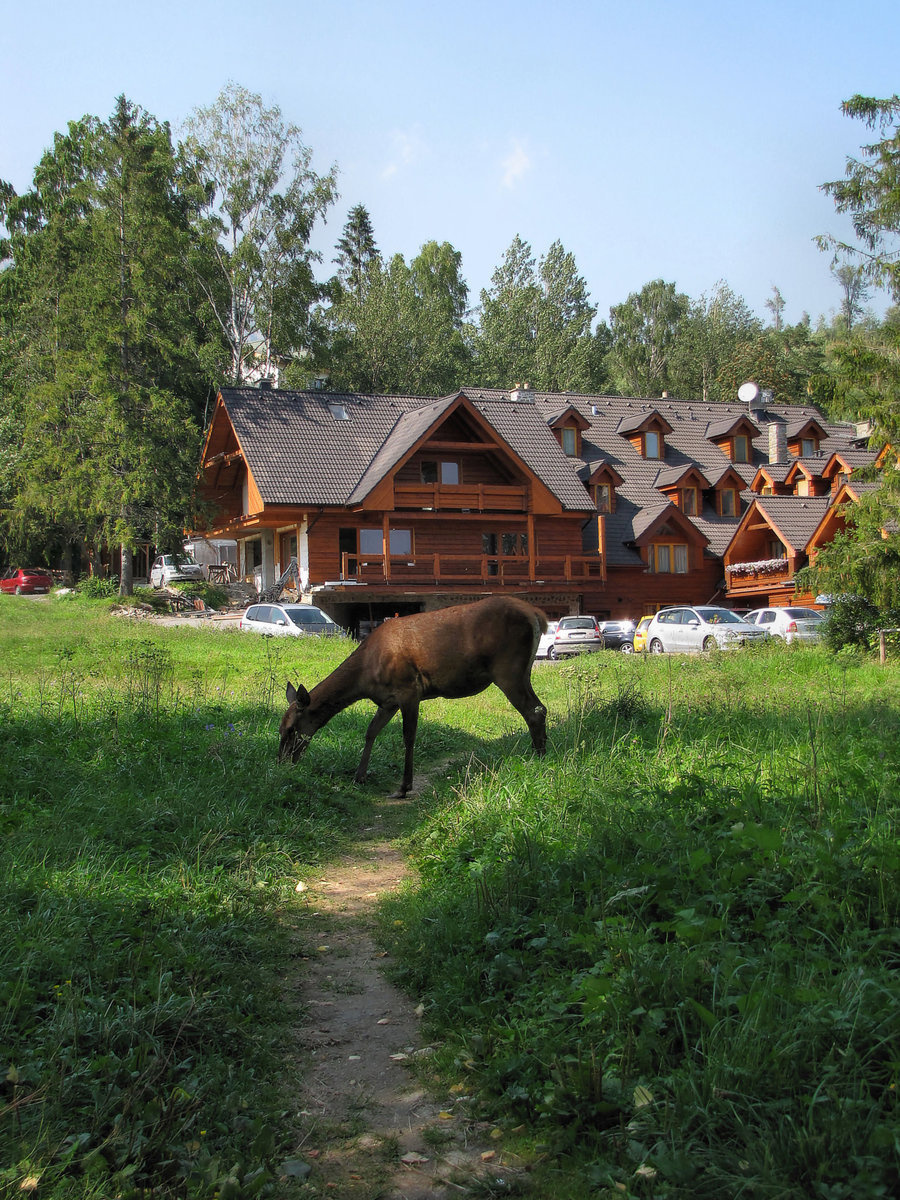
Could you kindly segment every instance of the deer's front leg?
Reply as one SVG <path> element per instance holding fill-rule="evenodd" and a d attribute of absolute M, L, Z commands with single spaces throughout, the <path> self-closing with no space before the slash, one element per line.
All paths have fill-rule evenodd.
<path fill-rule="evenodd" d="M 363 783 L 366 777 L 368 766 L 373 744 L 378 735 L 391 719 L 397 711 L 399 706 L 395 704 L 380 706 L 367 729 L 362 756 L 354 778 L 356 783 Z"/>

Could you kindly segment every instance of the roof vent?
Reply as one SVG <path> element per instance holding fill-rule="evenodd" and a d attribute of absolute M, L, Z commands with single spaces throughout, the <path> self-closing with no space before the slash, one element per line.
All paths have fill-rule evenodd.
<path fill-rule="evenodd" d="M 273 389 L 273 383 L 271 379 L 267 378 L 260 378 L 257 385 L 259 391 L 269 391 Z"/>

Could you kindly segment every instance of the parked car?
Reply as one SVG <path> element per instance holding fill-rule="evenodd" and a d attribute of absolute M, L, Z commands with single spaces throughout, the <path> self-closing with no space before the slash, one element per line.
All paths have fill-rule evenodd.
<path fill-rule="evenodd" d="M 0 591 L 7 594 L 41 594 L 48 593 L 53 585 L 53 580 L 43 569 L 31 568 L 22 568 L 8 572 L 0 581 Z"/>
<path fill-rule="evenodd" d="M 557 621 L 550 621 L 546 632 L 541 635 L 537 649 L 536 658 L 549 658 L 549 649 L 552 645 L 554 640 L 557 628 Z"/>
<path fill-rule="evenodd" d="M 708 651 L 764 642 L 769 638 L 766 630 L 745 621 L 730 609 L 708 606 L 694 607 L 672 607 L 661 610 L 653 616 L 647 630 L 647 645 L 651 653 Z"/>
<path fill-rule="evenodd" d="M 165 586 L 172 582 L 203 579 L 203 569 L 192 556 L 184 553 L 162 555 L 156 558 L 150 570 L 150 582 L 153 587 L 157 588 Z"/>
<path fill-rule="evenodd" d="M 552 642 L 547 648 L 547 657 L 554 660 L 568 655 L 601 650 L 603 646 L 603 637 L 596 617 L 585 615 L 561 617 L 557 623 Z"/>
<path fill-rule="evenodd" d="M 616 650 L 625 653 L 633 653 L 634 647 L 635 623 L 630 620 L 610 620 L 599 622 L 604 644 L 604 648 Z"/>
<path fill-rule="evenodd" d="M 805 607 L 779 607 L 753 610 L 745 616 L 745 620 L 762 628 L 772 636 L 783 640 L 787 643 L 798 641 L 819 641 L 823 635 L 824 618 L 822 614 L 816 610 Z"/>
<path fill-rule="evenodd" d="M 260 603 L 249 607 L 240 619 L 240 629 L 275 636 L 301 636 L 312 635 L 341 636 L 345 631 L 323 611 L 316 606 L 301 604 L 264 604 Z"/>
<path fill-rule="evenodd" d="M 639 619 L 634 631 L 633 640 L 633 648 L 634 652 L 644 652 L 647 648 L 647 643 L 646 636 L 649 625 L 653 618 L 652 615 L 645 615 Z"/>

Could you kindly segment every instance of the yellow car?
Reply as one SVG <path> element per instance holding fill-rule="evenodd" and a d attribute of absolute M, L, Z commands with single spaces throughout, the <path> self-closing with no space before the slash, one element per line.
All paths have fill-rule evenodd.
<path fill-rule="evenodd" d="M 647 650 L 646 641 L 647 628 L 654 617 L 651 615 L 647 615 L 640 618 L 635 629 L 633 645 L 635 652 L 642 652 Z"/>

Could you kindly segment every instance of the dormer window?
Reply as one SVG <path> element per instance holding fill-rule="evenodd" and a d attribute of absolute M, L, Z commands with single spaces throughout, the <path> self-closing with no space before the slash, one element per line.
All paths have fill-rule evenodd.
<path fill-rule="evenodd" d="M 572 457 L 576 456 L 577 450 L 577 432 L 575 426 L 565 426 L 560 430 L 561 438 L 561 445 L 564 453 L 568 456 Z"/>
<path fill-rule="evenodd" d="M 683 512 L 687 515 L 696 515 L 698 510 L 697 493 L 697 489 L 692 487 L 682 489 L 681 502 L 681 507 Z"/>
<path fill-rule="evenodd" d="M 601 483 L 594 486 L 594 497 L 597 511 L 601 513 L 610 513 L 612 510 L 612 489 L 610 484 L 606 483 Z"/>
<path fill-rule="evenodd" d="M 733 461 L 741 463 L 745 463 L 749 462 L 749 438 L 745 435 L 736 435 L 733 439 Z"/>
<path fill-rule="evenodd" d="M 737 515 L 737 491 L 733 488 L 724 488 L 719 491 L 720 503 L 720 515 L 729 517 L 733 517 Z"/>
<path fill-rule="evenodd" d="M 812 457 L 818 452 L 818 445 L 815 439 L 805 437 L 801 439 L 800 447 L 801 449 L 801 457 Z"/>
<path fill-rule="evenodd" d="M 644 433 L 644 456 L 648 459 L 661 459 L 663 456 L 663 446 L 662 437 L 660 433 L 654 430 L 650 430 Z"/>

